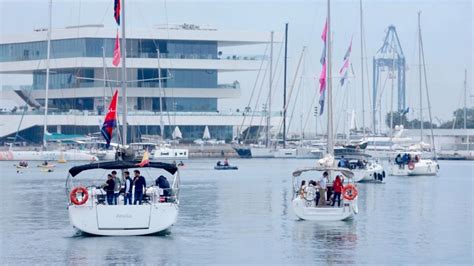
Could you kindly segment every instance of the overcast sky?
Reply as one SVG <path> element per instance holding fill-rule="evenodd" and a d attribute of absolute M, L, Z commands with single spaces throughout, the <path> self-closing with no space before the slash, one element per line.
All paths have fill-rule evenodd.
<path fill-rule="evenodd" d="M 391 23 L 396 27 L 409 69 L 407 73 L 407 105 L 416 110 L 409 115 L 416 116 L 419 110 L 417 31 L 417 11 L 422 11 L 422 29 L 427 72 L 433 115 L 441 120 L 449 119 L 454 109 L 459 108 L 462 104 L 464 69 L 468 71 L 468 86 L 472 88 L 473 42 L 473 5 L 471 0 L 433 0 L 429 1 L 387 0 L 364 0 L 364 9 L 366 50 L 370 63 L 368 67 L 370 81 L 372 85 L 372 66 L 371 59 L 382 44 L 386 29 Z M 186 23 L 211 25 L 223 30 L 252 31 L 261 31 L 263 35 L 272 30 L 283 32 L 285 23 L 289 22 L 289 68 L 288 77 L 291 82 L 302 47 L 307 46 L 307 52 L 304 62 L 305 79 L 299 97 L 299 106 L 305 106 L 294 113 L 304 112 L 303 121 L 310 109 L 312 96 L 316 86 L 313 77 L 318 76 L 321 69 L 319 62 L 322 46 L 320 35 L 326 15 L 326 1 L 272 1 L 268 0 L 252 1 L 182 1 L 144 0 L 127 2 L 127 27 L 151 29 L 152 25 Z M 340 0 L 332 2 L 332 27 L 334 39 L 334 63 L 333 74 L 336 75 L 351 37 L 354 36 L 352 59 L 355 76 L 348 88 L 340 88 L 335 80 L 334 92 L 338 100 L 338 111 L 345 94 L 350 100 L 346 106 L 357 111 L 360 126 L 361 101 L 360 94 L 360 53 L 359 0 Z M 54 0 L 53 5 L 53 27 L 59 28 L 70 25 L 85 24 L 103 24 L 107 27 L 114 27 L 112 16 L 113 0 Z M 33 29 L 47 26 L 47 14 L 48 0 L 0 0 L 1 34 L 28 33 Z M 220 76 L 220 83 L 238 79 L 242 86 L 242 97 L 238 100 L 221 100 L 220 109 L 241 108 L 247 104 L 257 73 L 239 73 L 234 76 L 224 75 Z M 235 48 L 229 52 L 245 54 L 263 54 L 266 46 L 259 45 Z M 389 80 L 385 85 L 382 112 L 390 110 L 390 92 L 391 84 Z M 275 90 L 280 92 L 273 97 L 273 102 L 279 104 L 272 109 L 281 108 L 281 74 L 279 71 L 275 80 L 278 85 Z M 17 84 L 19 80 L 2 77 L 1 84 Z M 369 125 L 368 109 L 365 124 Z M 274 55 L 280 50 L 276 45 Z M 472 106 L 472 97 L 467 103 Z M 368 108 L 368 97 L 366 103 Z"/>

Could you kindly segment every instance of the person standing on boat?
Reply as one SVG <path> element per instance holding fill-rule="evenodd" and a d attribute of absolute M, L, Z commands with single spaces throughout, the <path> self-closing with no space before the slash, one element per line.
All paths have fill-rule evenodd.
<path fill-rule="evenodd" d="M 134 205 L 136 205 L 138 201 L 139 205 L 142 205 L 143 196 L 143 192 L 145 188 L 146 190 L 146 182 L 144 177 L 140 175 L 140 171 L 138 170 L 134 170 L 135 178 L 134 176 L 133 185 L 135 186 L 134 189 Z"/>
<path fill-rule="evenodd" d="M 127 205 L 127 201 L 129 205 L 132 205 L 132 188 L 131 190 L 132 184 L 132 180 L 131 180 L 129 171 L 124 171 L 125 182 L 124 197 L 124 205 Z"/>
<path fill-rule="evenodd" d="M 113 176 L 110 174 L 108 174 L 107 177 L 108 178 L 106 182 L 103 187 L 106 192 L 106 197 L 108 205 L 113 205 L 114 203 L 113 198 L 114 200 L 114 192 L 115 184 Z"/>
<path fill-rule="evenodd" d="M 319 187 L 320 196 L 318 206 L 322 206 L 321 207 L 326 205 L 326 196 L 325 198 L 326 192 L 325 194 L 327 187 L 327 183 L 328 173 L 326 172 L 324 172 L 322 177 L 319 182 L 320 189 Z"/>
<path fill-rule="evenodd" d="M 111 172 L 111 173 L 114 179 L 115 184 L 114 193 L 114 204 L 117 205 L 118 203 L 118 198 L 120 194 L 121 185 L 121 181 L 119 177 L 118 178 L 117 173 L 115 170 Z"/>
<path fill-rule="evenodd" d="M 332 206 L 335 206 L 336 199 L 338 203 L 338 207 L 340 207 L 341 195 L 342 191 L 342 187 L 343 187 L 341 179 L 339 175 L 337 175 L 333 183 L 334 199 L 332 203 Z"/>
<path fill-rule="evenodd" d="M 303 198 L 305 197 L 306 181 L 304 180 L 303 180 L 302 179 L 299 191 L 300 197 Z"/>

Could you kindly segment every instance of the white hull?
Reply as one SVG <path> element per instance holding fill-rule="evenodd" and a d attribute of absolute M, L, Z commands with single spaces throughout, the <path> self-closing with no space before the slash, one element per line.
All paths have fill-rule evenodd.
<path fill-rule="evenodd" d="M 418 162 L 414 164 L 414 168 L 410 170 L 408 166 L 409 165 L 404 165 L 400 166 L 396 164 L 392 164 L 390 165 L 391 171 L 391 175 L 396 176 L 434 176 L 438 174 L 439 167 L 438 163 L 432 160 L 426 159 L 428 160 L 422 159 Z"/>
<path fill-rule="evenodd" d="M 302 220 L 317 221 L 339 221 L 352 219 L 358 211 L 357 198 L 354 201 L 346 202 L 341 199 L 341 207 L 331 207 L 333 206 L 317 207 L 313 206 L 313 202 L 311 201 L 309 202 L 304 199 L 297 197 L 292 202 L 293 209 L 296 216 Z"/>
<path fill-rule="evenodd" d="M 176 223 L 179 208 L 177 202 L 172 203 L 168 202 L 159 202 L 159 198 L 152 193 L 150 203 L 141 205 L 110 205 L 96 204 L 96 200 L 92 197 L 83 205 L 78 206 L 71 204 L 68 206 L 69 218 L 71 223 L 76 229 L 89 234 L 107 236 L 120 236 L 145 235 L 157 233 L 166 230 Z M 123 204 L 121 199 L 119 203 Z"/>
<path fill-rule="evenodd" d="M 57 161 L 63 159 L 67 161 L 96 161 L 99 159 L 95 156 L 84 152 L 59 151 L 2 151 L 0 154 L 0 161 Z"/>
<path fill-rule="evenodd" d="M 384 181 L 378 178 L 380 174 L 383 178 L 385 177 L 385 173 L 383 168 L 381 164 L 375 163 L 368 163 L 367 167 L 364 169 L 353 169 L 352 171 L 354 174 L 354 182 L 380 182 Z"/>
<path fill-rule="evenodd" d="M 278 148 L 276 149 L 272 148 L 256 147 L 252 147 L 251 152 L 252 158 L 287 158 L 310 159 L 318 159 L 322 157 L 322 151 L 312 148 L 307 148 L 303 147 L 297 148 Z"/>

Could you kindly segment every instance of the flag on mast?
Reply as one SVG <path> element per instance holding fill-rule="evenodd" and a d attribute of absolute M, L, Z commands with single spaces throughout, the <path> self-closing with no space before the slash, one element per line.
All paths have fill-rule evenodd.
<path fill-rule="evenodd" d="M 116 126 L 117 122 L 116 113 L 117 115 L 117 110 L 116 108 L 117 106 L 118 90 L 116 90 L 112 98 L 108 111 L 106 115 L 100 132 L 106 141 L 106 147 L 109 148 L 112 137 L 113 130 Z"/>
<path fill-rule="evenodd" d="M 345 54 L 343 61 L 343 65 L 341 68 L 339 72 L 341 76 L 341 81 L 340 79 L 341 86 L 343 86 L 346 79 L 347 79 L 349 70 L 350 62 L 350 57 L 352 46 L 352 36 L 351 39 L 350 44 Z"/>
<path fill-rule="evenodd" d="M 113 61 L 113 65 L 117 67 L 120 64 L 121 54 L 120 44 L 118 30 L 117 31 L 116 39 L 114 49 Z"/>
<path fill-rule="evenodd" d="M 114 18 L 118 26 L 119 24 L 120 26 L 120 16 L 121 6 L 120 1 L 122 0 L 114 0 Z"/>
<path fill-rule="evenodd" d="M 320 115 L 322 115 L 324 110 L 324 106 L 326 91 L 326 72 L 327 74 L 326 67 L 326 54 L 327 38 L 328 28 L 327 19 L 326 19 L 322 34 L 321 33 L 321 38 L 323 42 L 324 46 L 323 47 L 323 51 L 321 57 L 320 62 L 322 65 L 322 69 L 319 80 L 320 86 L 320 97 L 319 101 L 320 107 Z"/>

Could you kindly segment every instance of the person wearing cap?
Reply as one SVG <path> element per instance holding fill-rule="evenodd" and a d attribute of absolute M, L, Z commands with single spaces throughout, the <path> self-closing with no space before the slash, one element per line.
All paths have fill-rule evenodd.
<path fill-rule="evenodd" d="M 124 205 L 128 205 L 126 204 L 132 205 L 132 188 L 131 190 L 132 185 L 132 181 L 130 177 L 130 174 L 128 170 L 127 170 L 125 171 L 124 172 L 124 176 L 125 182 L 124 180 L 125 185 L 124 192 Z"/>
<path fill-rule="evenodd" d="M 143 192 L 145 188 L 146 190 L 146 181 L 144 177 L 140 175 L 140 171 L 138 170 L 134 170 L 134 174 L 135 176 L 133 181 L 134 189 L 134 205 L 136 205 L 138 201 L 139 205 L 142 205 L 143 197 Z"/>

